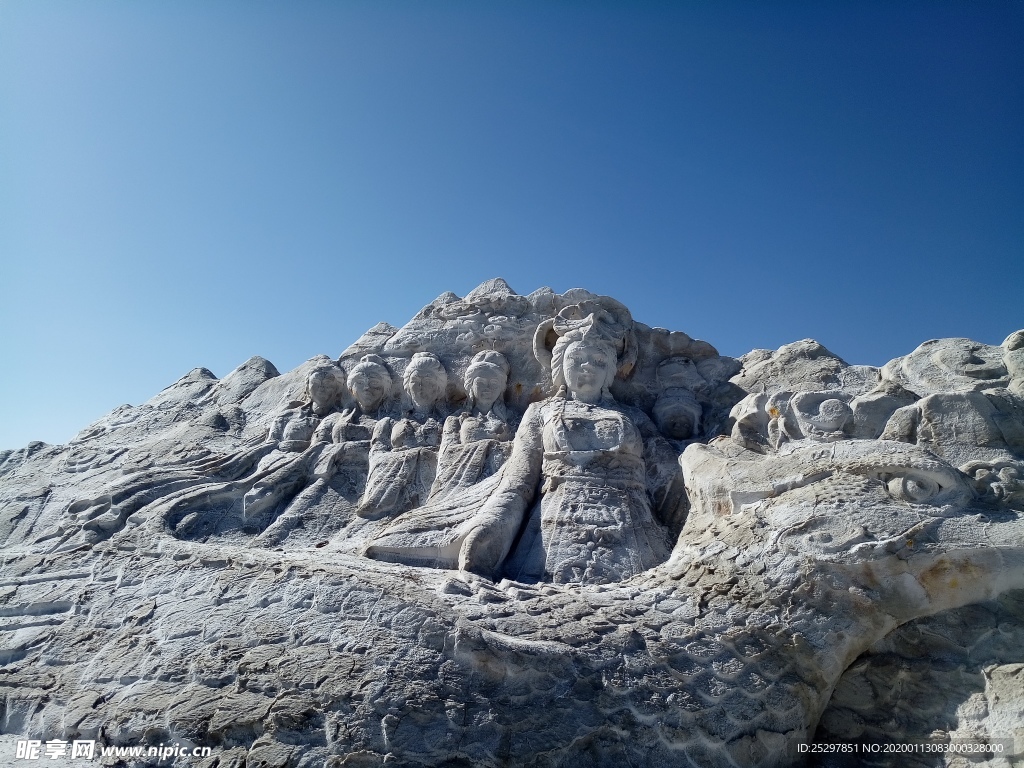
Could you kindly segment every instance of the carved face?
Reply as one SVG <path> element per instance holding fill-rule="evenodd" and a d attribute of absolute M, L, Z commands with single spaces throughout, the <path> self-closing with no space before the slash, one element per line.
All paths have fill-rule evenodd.
<path fill-rule="evenodd" d="M 475 367 L 469 377 L 468 384 L 469 393 L 475 402 L 477 407 L 484 411 L 488 410 L 503 394 L 507 384 L 507 378 L 500 368 L 490 365 L 480 365 Z"/>
<path fill-rule="evenodd" d="M 697 430 L 697 425 L 701 415 L 700 406 L 688 401 L 671 398 L 664 398 L 659 400 L 654 409 L 654 420 L 662 434 L 671 439 L 680 440 L 690 439 Z"/>
<path fill-rule="evenodd" d="M 350 386 L 354 397 L 363 411 L 370 411 L 378 408 L 387 391 L 387 384 L 382 377 L 359 371 L 350 378 Z"/>
<path fill-rule="evenodd" d="M 444 393 L 444 382 L 432 366 L 413 363 L 410 369 L 406 374 L 405 379 L 406 390 L 415 405 L 420 408 L 431 408 L 439 401 Z"/>
<path fill-rule="evenodd" d="M 570 392 L 578 399 L 591 402 L 600 398 L 602 390 L 609 385 L 614 377 L 617 361 L 611 350 L 602 345 L 581 341 L 572 343 L 567 350 L 564 358 L 563 369 L 566 385 Z"/>
<path fill-rule="evenodd" d="M 318 407 L 323 407 L 331 405 L 337 397 L 342 387 L 338 378 L 328 373 L 314 372 L 309 378 L 307 383 L 309 395 L 314 405 Z"/>

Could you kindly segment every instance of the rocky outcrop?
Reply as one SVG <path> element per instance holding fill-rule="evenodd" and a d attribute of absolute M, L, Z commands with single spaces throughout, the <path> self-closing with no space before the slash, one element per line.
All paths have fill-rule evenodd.
<path fill-rule="evenodd" d="M 379 323 L 336 359 L 320 356 L 285 374 L 255 357 L 222 379 L 198 368 L 141 406 L 121 406 L 62 446 L 38 444 L 0 455 L 0 723 L 3 733 L 38 739 L 92 739 L 107 745 L 177 743 L 212 747 L 204 766 L 756 766 L 845 763 L 800 751 L 806 743 L 1012 738 L 1024 754 L 1024 622 L 1020 608 L 1024 587 L 1024 331 L 993 347 L 961 339 L 930 342 L 880 369 L 848 364 L 812 340 L 728 359 L 703 340 L 643 325 L 620 302 L 581 290 L 518 295 L 499 278 L 466 295 L 442 294 L 401 329 Z M 908 765 L 906 755 L 878 755 L 873 764 Z M 947 758 L 917 755 L 920 766 Z M 142 756 L 122 764 L 158 765 Z"/>

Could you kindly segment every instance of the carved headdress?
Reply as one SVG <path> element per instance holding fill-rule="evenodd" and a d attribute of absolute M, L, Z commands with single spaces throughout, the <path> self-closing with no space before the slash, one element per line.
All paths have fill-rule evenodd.
<path fill-rule="evenodd" d="M 567 346 L 573 342 L 586 341 L 606 347 L 617 357 L 617 376 L 626 377 L 632 372 L 637 356 L 637 347 L 631 314 L 624 306 L 613 300 L 605 298 L 600 301 L 586 301 L 563 308 L 555 317 L 540 324 L 534 336 L 534 353 L 539 362 L 550 371 L 553 384 L 557 392 L 564 384 L 564 374 L 562 370 L 561 359 Z"/>
<path fill-rule="evenodd" d="M 476 354 L 473 358 L 466 370 L 465 379 L 467 388 L 472 377 L 476 374 L 484 370 L 492 370 L 498 372 L 506 378 L 508 377 L 510 369 L 509 363 L 506 357 L 501 353 L 494 350 L 486 350 Z"/>

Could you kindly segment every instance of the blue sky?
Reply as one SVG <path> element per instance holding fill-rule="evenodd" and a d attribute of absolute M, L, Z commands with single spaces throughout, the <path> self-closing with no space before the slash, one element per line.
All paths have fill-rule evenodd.
<path fill-rule="evenodd" d="M 686 331 L 733 355 L 812 336 L 851 362 L 879 365 L 930 338 L 960 335 L 995 344 L 1024 322 L 1024 4 L 985 2 L 858 3 L 364 2 L 66 2 L 3 0 L 0 14 L 0 448 L 17 448 L 35 439 L 59 444 L 120 403 L 140 403 L 197 365 L 222 376 L 256 353 L 286 370 L 320 352 L 334 356 L 380 319 L 399 325 L 445 289 L 462 295 L 487 278 L 503 275 L 517 291 L 582 287 L 622 299 L 642 322 Z"/>

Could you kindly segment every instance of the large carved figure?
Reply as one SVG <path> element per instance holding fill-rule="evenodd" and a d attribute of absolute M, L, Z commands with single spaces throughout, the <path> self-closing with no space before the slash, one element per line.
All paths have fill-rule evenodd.
<path fill-rule="evenodd" d="M 706 628 L 707 678 L 692 655 L 672 655 L 671 633 L 664 632 L 654 655 L 669 659 L 663 674 L 698 672 L 689 689 L 698 695 L 722 684 L 721 718 L 697 717 L 706 727 L 701 748 L 683 750 L 709 754 L 699 765 L 725 764 L 725 752 L 742 754 L 741 765 L 799 765 L 798 743 L 809 739 L 843 671 L 866 649 L 905 622 L 997 596 L 1005 590 L 1024 587 L 1024 527 L 1018 514 L 1003 512 L 977 499 L 967 478 L 946 462 L 916 446 L 883 440 L 793 441 L 767 455 L 753 451 L 726 437 L 704 445 L 691 445 L 680 458 L 691 503 L 690 520 L 659 582 L 699 612 L 696 622 Z M 648 712 L 656 723 L 673 718 L 666 707 Z M 788 640 L 765 641 L 776 625 Z"/>
<path fill-rule="evenodd" d="M 397 514 L 416 506 L 426 500 L 437 470 L 437 453 L 441 440 L 444 419 L 443 402 L 447 385 L 447 372 L 438 357 L 432 353 L 418 352 L 411 359 L 403 375 L 403 384 L 409 402 L 400 416 L 383 418 L 375 427 L 371 442 L 369 475 L 365 491 L 357 512 L 362 518 L 375 519 Z"/>
<path fill-rule="evenodd" d="M 656 462 L 672 451 L 658 444 L 657 431 L 643 412 L 617 404 L 608 390 L 619 366 L 619 355 L 628 340 L 608 332 L 604 318 L 594 313 L 575 321 L 567 313 L 553 329 L 560 335 L 551 353 L 551 375 L 558 394 L 543 403 L 530 406 L 517 433 L 510 461 L 496 490 L 482 510 L 462 548 L 459 565 L 465 570 L 486 575 L 498 574 L 511 551 L 507 572 L 516 580 L 600 583 L 627 579 L 665 560 L 669 550 L 667 527 L 654 519 L 647 483 L 647 461 Z M 665 518 L 673 514 L 671 493 L 663 495 L 666 504 L 657 511 Z"/>

